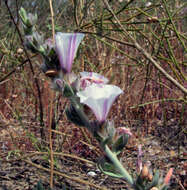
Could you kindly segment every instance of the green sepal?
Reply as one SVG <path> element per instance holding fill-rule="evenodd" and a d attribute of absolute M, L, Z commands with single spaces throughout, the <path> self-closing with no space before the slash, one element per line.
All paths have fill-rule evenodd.
<path fill-rule="evenodd" d="M 133 186 L 135 190 L 144 190 L 144 187 L 140 186 L 142 185 L 137 184 Z"/>
<path fill-rule="evenodd" d="M 97 132 L 98 134 L 103 140 L 101 144 L 102 148 L 103 147 L 107 144 L 108 145 L 112 145 L 113 143 L 113 138 L 115 134 L 116 128 L 115 130 L 114 123 L 113 121 L 108 121 L 106 122 L 101 126 L 99 131 Z"/>
<path fill-rule="evenodd" d="M 31 26 L 32 27 L 28 27 L 25 25 L 23 25 L 24 33 L 26 35 L 32 35 L 35 29 L 35 28 Z"/>
<path fill-rule="evenodd" d="M 66 115 L 69 121 L 70 121 L 79 126 L 83 126 L 81 127 L 85 126 L 84 123 L 79 116 L 79 115 L 76 111 L 76 109 L 72 106 L 74 105 L 70 105 L 70 107 L 65 110 Z"/>
<path fill-rule="evenodd" d="M 100 143 L 101 148 L 102 147 L 104 147 L 106 145 L 111 143 L 111 139 L 112 139 L 110 136 L 106 138 Z M 99 134 L 99 133 L 98 132 L 98 134 Z M 101 137 L 102 139 L 102 136 Z"/>
<path fill-rule="evenodd" d="M 36 25 L 36 23 L 38 19 L 38 18 L 37 14 L 34 14 L 28 13 L 27 16 L 28 19 L 27 24 L 28 27 L 32 27 L 32 26 Z"/>
<path fill-rule="evenodd" d="M 144 190 L 144 183 L 143 185 L 144 181 L 141 177 L 141 175 L 138 175 L 137 179 L 135 180 L 137 181 L 135 181 L 133 186 L 135 190 Z"/>
<path fill-rule="evenodd" d="M 19 14 L 24 25 L 26 25 L 28 21 L 27 13 L 23 7 L 21 7 L 19 11 Z"/>
<path fill-rule="evenodd" d="M 116 153 L 118 155 L 123 149 L 126 145 L 128 141 L 129 137 L 130 136 L 126 134 L 121 136 L 117 139 L 117 140 L 112 146 L 112 151 Z"/>
<path fill-rule="evenodd" d="M 140 174 L 137 178 L 136 183 L 137 184 L 141 185 L 142 186 L 144 181 L 141 177 L 141 176 Z"/>
<path fill-rule="evenodd" d="M 26 47 L 34 53 L 38 52 L 44 55 L 45 55 L 45 50 L 43 46 L 43 41 L 44 43 L 43 36 L 41 35 L 37 32 L 32 32 L 32 35 L 26 35 L 25 38 L 25 43 Z"/>
<path fill-rule="evenodd" d="M 37 20 L 38 19 L 37 14 L 34 14 L 28 13 L 28 15 L 26 11 L 22 6 L 19 11 L 19 14 L 23 23 L 26 27 L 31 28 L 36 24 Z"/>
<path fill-rule="evenodd" d="M 56 53 L 54 49 L 55 48 L 52 48 L 48 50 L 47 55 L 47 56 L 52 57 L 56 55 Z"/>
<path fill-rule="evenodd" d="M 74 91 L 73 90 L 69 85 L 65 84 L 64 88 L 64 92 L 63 95 L 68 98 L 74 96 Z"/>
<path fill-rule="evenodd" d="M 35 26 L 38 19 L 38 18 L 37 14 L 34 14 L 28 13 L 28 15 L 26 11 L 22 6 L 19 11 L 19 14 L 22 21 L 24 31 L 25 35 L 32 35 L 35 30 L 36 30 Z"/>
<path fill-rule="evenodd" d="M 32 39 L 32 40 L 28 38 L 26 38 L 25 46 L 28 48 L 26 49 L 28 49 L 34 53 L 38 52 L 37 51 L 37 48 L 33 42 L 33 38 L 31 35 Z M 26 35 L 26 37 L 27 37 L 27 36 Z"/>
<path fill-rule="evenodd" d="M 46 54 L 45 49 L 41 44 L 38 49 L 38 53 L 39 52 L 43 55 L 45 55 Z"/>

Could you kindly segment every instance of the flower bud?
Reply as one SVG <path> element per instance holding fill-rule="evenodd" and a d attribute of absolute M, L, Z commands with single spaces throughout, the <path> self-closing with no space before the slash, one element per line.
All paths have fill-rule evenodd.
<path fill-rule="evenodd" d="M 144 165 L 141 172 L 141 177 L 143 178 L 147 178 L 149 174 L 149 169 L 147 165 Z"/>
<path fill-rule="evenodd" d="M 149 172 L 147 177 L 149 181 L 152 181 L 153 177 L 153 175 Z"/>
<path fill-rule="evenodd" d="M 59 78 L 54 78 L 52 82 L 52 86 L 51 86 L 53 90 L 61 92 L 65 91 L 64 90 L 64 85 L 65 87 L 63 80 L 62 80 Z"/>
<path fill-rule="evenodd" d="M 27 18 L 28 19 L 27 22 L 28 27 L 34 26 L 36 24 L 38 17 L 37 19 L 37 14 L 34 14 L 28 13 Z"/>

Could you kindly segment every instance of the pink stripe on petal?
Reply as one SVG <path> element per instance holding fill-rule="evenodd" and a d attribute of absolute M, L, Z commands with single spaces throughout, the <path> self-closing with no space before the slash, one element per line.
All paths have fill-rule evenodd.
<path fill-rule="evenodd" d="M 108 101 L 106 98 L 104 101 L 102 111 L 103 109 L 102 116 L 102 121 L 105 121 L 109 110 L 108 107 Z"/>
<path fill-rule="evenodd" d="M 70 72 L 71 70 L 72 64 L 75 56 L 76 46 L 77 45 L 76 42 L 77 38 L 77 34 L 76 33 L 73 37 L 72 46 L 71 57 L 70 55 L 71 58 L 70 63 L 72 63 L 68 66 L 70 66 Z"/>
<path fill-rule="evenodd" d="M 70 72 L 71 68 L 71 64 L 72 50 L 72 42 L 73 36 L 70 36 L 68 44 L 67 55 L 65 62 L 66 60 L 66 68 L 67 70 L 65 71 Z"/>
<path fill-rule="evenodd" d="M 62 34 L 61 33 L 57 33 L 56 37 L 55 35 L 56 47 L 56 51 L 59 58 L 60 64 L 62 69 L 66 68 L 65 67 L 64 61 L 63 58 L 63 52 L 64 48 L 63 47 L 63 43 Z"/>

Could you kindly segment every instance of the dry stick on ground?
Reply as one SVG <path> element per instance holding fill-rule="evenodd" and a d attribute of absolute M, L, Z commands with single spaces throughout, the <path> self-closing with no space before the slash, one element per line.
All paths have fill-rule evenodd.
<path fill-rule="evenodd" d="M 104 3 L 115 19 L 118 24 L 121 28 L 126 36 L 128 36 L 128 37 L 132 43 L 133 43 L 137 50 L 138 49 L 155 67 L 169 80 L 178 88 L 184 93 L 184 96 L 187 96 L 187 89 L 183 86 L 176 80 L 163 69 L 158 62 L 156 62 L 148 52 L 138 44 L 136 40 L 132 37 L 122 25 L 112 9 L 107 0 L 103 0 Z"/>
<path fill-rule="evenodd" d="M 53 109 L 53 101 L 55 96 L 55 92 L 51 91 L 50 96 L 50 108 L 49 129 L 49 136 L 50 152 L 50 187 L 52 190 L 53 186 L 53 182 L 54 170 L 54 166 L 53 149 L 52 134 L 52 130 L 53 114 L 54 110 Z M 50 9 L 51 15 L 52 28 L 53 44 L 55 43 L 55 37 L 54 20 L 54 15 L 52 3 L 52 0 L 49 0 Z"/>
<path fill-rule="evenodd" d="M 12 162 L 24 160 L 29 158 L 30 160 L 31 158 L 32 157 L 40 155 L 49 155 L 49 152 L 30 152 L 32 153 L 22 155 L 20 156 L 19 154 L 19 157 L 14 159 L 2 159 L 1 162 L 4 163 L 10 163 Z M 53 152 L 54 155 L 57 156 L 64 158 L 65 157 L 77 160 L 85 163 L 89 165 L 90 167 L 90 165 L 95 167 L 96 163 L 89 160 L 87 160 L 83 158 L 77 156 L 77 155 L 65 153 Z M 7 122 L 3 122 L 5 123 L 5 126 L 11 125 Z M 2 114 L 1 111 L 0 114 Z"/>
<path fill-rule="evenodd" d="M 24 41 L 22 37 L 21 33 L 16 23 L 11 11 L 9 7 L 8 2 L 7 0 L 4 1 L 10 16 L 12 21 L 13 21 L 14 24 L 16 29 L 22 45 L 23 47 L 23 49 L 25 53 L 26 57 L 28 60 L 31 72 L 34 78 L 34 80 L 37 90 L 39 102 L 40 118 L 40 122 L 41 129 L 40 131 L 42 139 L 43 137 L 45 138 L 44 130 L 43 128 L 44 124 L 43 117 L 43 109 L 41 97 L 41 93 L 39 84 L 38 80 L 35 76 L 35 72 L 31 61 L 28 53 L 24 45 Z"/>
<path fill-rule="evenodd" d="M 69 176 L 65 174 L 58 171 L 54 171 L 56 170 L 52 171 L 54 172 L 54 174 L 64 177 L 72 181 L 74 181 L 78 183 L 91 186 L 98 189 L 105 190 L 107 189 L 105 188 L 104 188 L 89 182 L 81 179 L 77 177 Z M 45 171 L 50 172 L 50 169 L 48 169 L 39 165 L 35 164 L 30 160 L 28 159 L 29 160 L 24 160 L 25 162 L 37 168 Z"/>

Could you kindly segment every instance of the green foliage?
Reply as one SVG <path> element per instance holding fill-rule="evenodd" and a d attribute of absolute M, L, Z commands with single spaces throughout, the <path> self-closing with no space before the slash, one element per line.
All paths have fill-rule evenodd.
<path fill-rule="evenodd" d="M 113 153 L 114 151 L 117 155 L 122 152 L 122 151 L 127 144 L 128 143 L 129 135 L 125 134 L 125 135 L 120 136 L 112 146 Z"/>
<path fill-rule="evenodd" d="M 97 165 L 101 172 L 102 172 L 106 175 L 113 177 L 119 178 L 123 178 L 123 175 L 118 171 L 117 170 L 113 163 L 108 161 L 110 160 L 105 157 L 102 158 L 101 158 L 97 164 Z"/>
<path fill-rule="evenodd" d="M 73 105 L 70 105 L 70 107 L 66 109 L 66 115 L 69 120 L 75 124 L 79 126 L 85 126 L 85 125 L 77 112 Z"/>
<path fill-rule="evenodd" d="M 19 13 L 20 17 L 22 21 L 25 34 L 30 35 L 35 31 L 35 26 L 38 19 L 37 16 L 37 14 L 33 14 L 29 13 L 27 14 L 26 10 L 22 7 L 21 6 Z"/>

